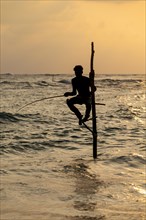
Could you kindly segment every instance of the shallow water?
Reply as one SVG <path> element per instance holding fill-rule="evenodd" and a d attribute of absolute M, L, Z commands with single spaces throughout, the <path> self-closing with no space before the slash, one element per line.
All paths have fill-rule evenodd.
<path fill-rule="evenodd" d="M 1 220 L 50 220 L 122 220 L 137 219 L 141 220 L 145 219 L 146 178 L 145 173 L 146 155 L 145 150 L 145 133 L 146 129 L 145 124 L 146 115 L 145 98 L 145 85 L 144 76 L 139 75 L 117 76 L 112 75 L 100 76 L 95 80 L 97 88 L 96 97 L 96 101 L 107 104 L 105 106 L 97 105 L 98 153 L 97 161 L 92 159 L 92 134 L 83 126 L 79 126 L 75 116 L 70 111 L 67 107 L 65 101 L 65 97 L 61 97 L 32 104 L 19 111 L 21 107 L 28 103 L 41 98 L 59 95 L 63 94 L 71 89 L 70 80 L 72 76 L 68 75 L 14 75 L 6 74 L 1 76 L 1 109 L 0 113 L 1 139 Z M 80 110 L 84 113 L 84 106 L 79 106 Z M 91 121 L 88 121 L 88 126 L 92 126 Z"/>

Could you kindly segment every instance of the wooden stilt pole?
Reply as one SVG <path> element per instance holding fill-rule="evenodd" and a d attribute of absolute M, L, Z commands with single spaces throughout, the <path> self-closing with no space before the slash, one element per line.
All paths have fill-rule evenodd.
<path fill-rule="evenodd" d="M 96 112 L 95 97 L 95 92 L 94 77 L 95 75 L 93 65 L 94 51 L 95 53 L 94 48 L 94 44 L 92 41 L 91 46 L 91 55 L 90 68 L 90 72 L 89 76 L 91 84 L 91 88 L 92 102 L 92 123 L 93 133 L 92 131 L 93 137 L 93 158 L 96 159 L 97 157 L 97 133 L 96 118 Z"/>

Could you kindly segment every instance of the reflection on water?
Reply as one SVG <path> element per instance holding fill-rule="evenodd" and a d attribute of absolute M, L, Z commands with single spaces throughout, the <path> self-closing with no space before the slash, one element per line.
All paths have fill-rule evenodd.
<path fill-rule="evenodd" d="M 146 189 L 145 189 L 138 187 L 134 187 L 135 191 L 136 189 L 137 191 L 145 196 L 146 196 Z"/>
<path fill-rule="evenodd" d="M 80 170 L 80 172 L 75 172 L 75 176 L 76 178 L 75 182 L 76 186 L 75 192 L 78 196 L 78 197 L 74 203 L 74 208 L 80 211 L 94 211 L 94 210 L 96 207 L 96 199 L 95 195 L 99 186 L 100 183 L 97 182 L 95 178 L 96 177 L 91 176 L 87 171 L 87 166 L 86 166 L 82 163 L 80 164 L 78 164 L 76 168 L 79 168 Z"/>
<path fill-rule="evenodd" d="M 97 214 L 97 200 L 98 192 L 102 186 L 103 188 L 104 186 L 104 185 L 103 181 L 98 180 L 96 175 L 94 175 L 89 172 L 88 171 L 89 167 L 88 166 L 84 164 L 82 160 L 80 160 L 80 163 L 76 163 L 70 166 L 65 166 L 65 172 L 72 174 L 74 178 L 75 185 L 73 205 L 74 209 L 80 213 L 80 211 L 84 215 L 79 217 L 81 218 L 77 218 L 80 216 L 76 216 L 76 219 L 82 219 L 80 220 L 89 219 L 94 220 L 105 219 L 105 217 L 106 216 Z"/>

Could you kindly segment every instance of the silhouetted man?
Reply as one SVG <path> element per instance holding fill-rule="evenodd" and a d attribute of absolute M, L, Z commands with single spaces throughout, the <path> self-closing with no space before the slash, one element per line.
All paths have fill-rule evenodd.
<path fill-rule="evenodd" d="M 83 72 L 83 67 L 80 65 L 78 65 L 74 67 L 74 69 L 76 77 L 75 76 L 72 80 L 72 92 L 67 92 L 63 95 L 66 97 L 71 96 L 76 96 L 67 100 L 67 104 L 71 111 L 75 113 L 75 114 L 79 120 L 79 125 L 83 124 L 81 123 L 87 121 L 90 116 L 91 106 L 91 99 L 90 84 L 90 80 L 88 77 L 84 76 L 82 76 Z M 85 104 L 86 106 L 85 116 L 83 119 L 83 115 L 80 112 L 75 106 L 75 104 L 81 104 L 79 105 Z M 95 89 L 96 91 L 96 88 Z"/>

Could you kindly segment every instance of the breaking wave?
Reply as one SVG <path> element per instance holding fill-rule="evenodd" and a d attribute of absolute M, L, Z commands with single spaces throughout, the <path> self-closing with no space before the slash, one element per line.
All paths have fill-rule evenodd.
<path fill-rule="evenodd" d="M 100 88 L 100 86 L 105 87 L 117 87 L 122 88 L 120 87 L 124 88 L 123 87 L 125 88 L 134 87 L 132 86 L 137 87 L 143 87 L 145 85 L 144 81 L 139 79 L 140 80 L 130 79 L 123 79 L 125 80 L 118 79 L 114 79 L 106 78 L 108 79 L 104 79 L 98 80 L 96 81 L 96 85 L 100 84 L 99 85 Z"/>
<path fill-rule="evenodd" d="M 18 122 L 19 120 L 17 117 L 10 113 L 2 112 L 0 112 L 0 123 L 11 122 Z"/>
<path fill-rule="evenodd" d="M 36 116 L 38 118 L 40 114 L 39 113 L 35 114 L 17 114 L 19 113 L 14 114 L 7 112 L 0 112 L 0 123 L 5 124 L 3 123 L 12 122 L 16 122 L 14 123 L 21 121 L 23 121 L 27 119 L 30 120 L 28 119 L 32 119 L 36 120 Z"/>
<path fill-rule="evenodd" d="M 0 85 L 3 86 L 7 86 L 7 89 L 11 89 L 9 88 L 14 89 L 19 89 L 28 88 L 32 88 L 32 87 L 31 83 L 26 81 L 27 82 L 20 82 L 6 81 L 7 80 L 0 82 Z"/>

